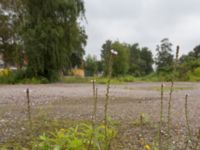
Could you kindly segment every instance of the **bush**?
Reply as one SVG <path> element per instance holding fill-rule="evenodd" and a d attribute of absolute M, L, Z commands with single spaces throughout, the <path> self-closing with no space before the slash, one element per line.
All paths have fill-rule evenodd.
<path fill-rule="evenodd" d="M 195 69 L 193 74 L 195 75 L 193 76 L 200 77 L 200 67 L 199 67 Z"/>
<path fill-rule="evenodd" d="M 10 75 L 11 71 L 8 69 L 0 69 L 0 77 L 6 77 Z"/>
<path fill-rule="evenodd" d="M 10 71 L 9 69 L 5 69 L 2 71 L 0 71 L 0 83 L 3 84 L 16 84 L 20 83 L 25 84 L 42 84 L 49 83 L 48 79 L 47 79 L 43 77 L 37 77 L 39 78 L 33 77 L 27 77 L 26 71 L 24 70 Z"/>

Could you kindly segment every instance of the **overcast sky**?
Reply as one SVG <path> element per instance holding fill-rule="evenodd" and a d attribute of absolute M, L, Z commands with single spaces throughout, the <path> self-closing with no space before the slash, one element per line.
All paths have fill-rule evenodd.
<path fill-rule="evenodd" d="M 160 40 L 166 37 L 170 39 L 174 46 L 180 45 L 181 49 L 181 54 L 186 53 L 191 50 L 197 45 L 200 44 L 200 0 L 85 0 L 86 14 L 87 22 L 88 22 L 85 26 L 88 36 L 88 42 L 86 48 L 86 54 L 97 55 L 99 59 L 102 44 L 108 39 L 113 40 L 118 40 L 121 42 L 134 43 L 138 42 L 142 47 L 146 46 L 150 48 L 155 55 L 155 49 L 157 44 L 159 44 Z"/>

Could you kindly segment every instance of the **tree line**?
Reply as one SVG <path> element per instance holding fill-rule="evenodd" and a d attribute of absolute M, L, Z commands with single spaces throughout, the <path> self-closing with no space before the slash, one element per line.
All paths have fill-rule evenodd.
<path fill-rule="evenodd" d="M 112 48 L 118 52 L 118 56 L 113 58 L 113 75 L 118 76 L 131 75 L 137 77 L 147 76 L 153 74 L 159 76 L 164 76 L 170 78 L 170 74 L 172 73 L 174 62 L 175 64 L 175 57 L 173 53 L 176 51 L 172 49 L 173 44 L 169 40 L 168 38 L 163 38 L 160 42 L 156 47 L 156 55 L 154 58 L 151 50 L 147 47 L 140 47 L 138 43 L 129 44 L 127 43 L 122 43 L 118 41 L 114 41 L 108 40 L 102 45 L 101 52 L 101 60 L 97 60 L 96 56 L 87 55 L 85 63 L 85 68 L 89 73 L 87 74 L 91 75 L 103 73 L 103 75 L 107 75 L 108 70 L 109 52 Z M 195 76 L 200 77 L 200 44 L 187 54 L 180 56 L 177 63 L 176 78 L 182 80 L 189 80 Z"/>

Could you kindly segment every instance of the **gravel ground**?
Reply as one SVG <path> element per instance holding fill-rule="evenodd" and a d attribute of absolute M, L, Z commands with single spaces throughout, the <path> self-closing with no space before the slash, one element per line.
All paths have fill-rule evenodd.
<path fill-rule="evenodd" d="M 6 140 L 6 137 L 12 136 L 16 122 L 26 117 L 26 88 L 30 88 L 30 94 L 32 109 L 37 108 L 44 108 L 45 111 L 49 109 L 49 115 L 55 118 L 86 119 L 91 119 L 91 114 L 93 106 L 92 93 L 92 84 L 47 84 L 45 85 L 0 85 L 0 129 L 0 142 Z M 159 88 L 162 83 L 143 83 L 131 83 L 116 85 L 112 85 L 110 90 L 109 115 L 116 120 L 123 124 L 123 132 L 120 133 L 122 138 L 127 139 L 122 145 L 121 149 L 132 149 L 131 145 L 127 146 L 132 139 L 131 136 L 134 132 L 129 125 L 140 116 L 141 113 L 145 113 L 154 122 L 159 122 L 160 102 L 160 93 Z M 184 113 L 185 95 L 189 93 L 188 104 L 189 121 L 193 130 L 200 127 L 200 83 L 180 82 L 174 84 L 176 88 L 181 90 L 175 90 L 173 94 L 172 105 L 172 121 L 174 126 L 180 127 L 179 134 L 182 135 L 185 129 L 185 120 Z M 98 109 L 97 116 L 99 120 L 103 120 L 103 109 L 106 89 L 106 85 L 97 85 L 98 91 Z M 169 91 L 165 91 L 164 98 L 164 114 L 166 119 L 167 111 L 167 102 L 169 95 Z M 165 83 L 166 88 L 170 86 L 170 83 Z M 3 130 L 6 126 L 7 130 Z"/>

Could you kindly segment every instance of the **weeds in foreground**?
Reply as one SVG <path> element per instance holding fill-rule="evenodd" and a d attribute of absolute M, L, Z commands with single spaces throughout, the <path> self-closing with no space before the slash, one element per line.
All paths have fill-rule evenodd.
<path fill-rule="evenodd" d="M 52 149 L 61 150 L 65 149 L 76 150 L 87 150 L 90 143 L 91 145 L 90 149 L 93 150 L 105 150 L 106 148 L 106 144 L 104 140 L 105 136 L 104 132 L 105 128 L 105 126 L 104 125 L 100 125 L 95 128 L 95 131 L 92 126 L 92 125 L 85 124 L 81 124 L 74 127 L 72 127 L 68 129 L 61 129 L 55 133 L 50 133 L 50 135 L 49 136 L 45 134 L 41 135 L 39 138 L 39 142 L 34 143 L 33 145 L 33 149 L 46 150 L 54 150 Z M 116 135 L 116 131 L 112 128 L 107 128 L 107 138 L 109 141 Z M 95 139 L 93 137 L 91 141 L 91 138 L 94 133 Z"/>
<path fill-rule="evenodd" d="M 107 110 L 109 97 L 110 80 L 111 78 L 112 70 L 110 70 L 109 76 L 108 78 L 107 89 L 105 105 L 105 109 L 104 113 L 105 117 L 104 123 L 105 124 L 96 126 L 96 119 L 97 103 L 98 95 L 97 97 L 98 92 L 96 87 L 95 80 L 92 81 L 93 93 L 93 98 L 94 102 L 93 105 L 92 124 L 82 124 L 75 126 L 77 127 L 66 129 L 62 129 L 56 132 L 57 133 L 52 133 L 48 136 L 44 134 L 43 135 L 39 137 L 39 142 L 33 144 L 33 149 L 46 150 L 53 149 L 60 150 L 64 149 L 77 150 L 106 150 L 108 149 L 112 139 L 116 136 L 116 132 L 117 133 L 112 124 L 112 120 L 108 118 Z"/>
<path fill-rule="evenodd" d="M 131 122 L 132 125 L 136 127 L 141 127 L 142 126 L 151 124 L 151 121 L 148 115 L 149 114 L 141 113 L 135 121 Z"/>

